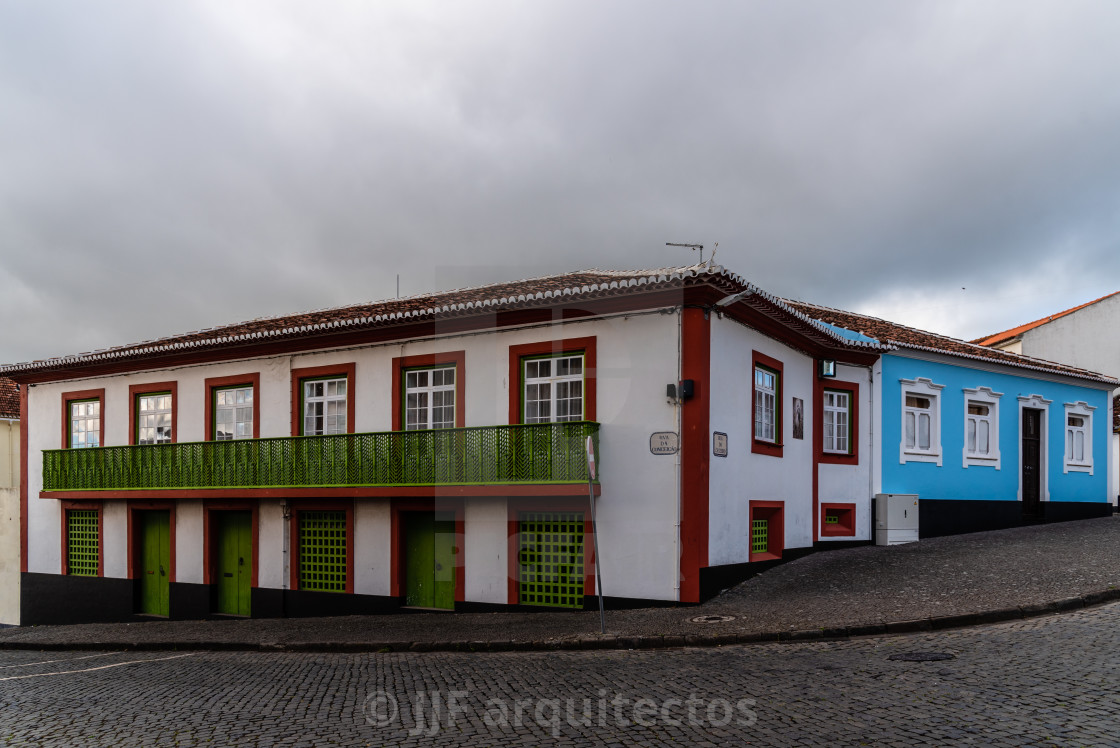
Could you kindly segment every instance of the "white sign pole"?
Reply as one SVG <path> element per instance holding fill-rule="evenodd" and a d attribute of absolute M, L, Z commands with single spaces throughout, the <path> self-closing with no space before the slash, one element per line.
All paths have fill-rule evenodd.
<path fill-rule="evenodd" d="M 601 561 L 598 543 L 598 537 L 595 513 L 595 505 L 593 481 L 596 477 L 596 467 L 593 437 L 588 435 L 586 443 L 588 474 L 588 482 L 594 550 L 596 581 L 596 588 L 600 612 L 601 626 L 601 633 L 606 634 L 604 605 L 601 578 Z"/>

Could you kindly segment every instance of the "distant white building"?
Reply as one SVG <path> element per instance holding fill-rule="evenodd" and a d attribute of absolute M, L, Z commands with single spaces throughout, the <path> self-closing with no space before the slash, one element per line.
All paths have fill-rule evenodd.
<path fill-rule="evenodd" d="M 19 394 L 16 384 L 12 380 L 0 377 L 0 624 L 7 625 L 19 624 L 20 620 L 20 492 L 20 449 Z"/>

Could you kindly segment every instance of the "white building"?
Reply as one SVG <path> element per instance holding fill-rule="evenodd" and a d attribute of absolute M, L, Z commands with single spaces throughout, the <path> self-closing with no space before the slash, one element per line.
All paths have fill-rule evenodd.
<path fill-rule="evenodd" d="M 19 492 L 20 476 L 19 447 L 19 394 L 15 383 L 11 380 L 0 377 L 0 624 L 9 625 L 19 624 L 20 538 L 20 496 Z"/>
<path fill-rule="evenodd" d="M 589 271 L 262 320 L 86 354 L 0 368 L 23 386 L 26 434 L 19 461 L 27 478 L 22 496 L 22 623 L 129 619 L 137 614 L 191 619 L 210 615 L 295 616 L 399 610 L 403 607 L 484 610 L 514 606 L 581 607 L 597 605 L 584 442 L 591 436 L 598 454 L 597 529 L 607 604 L 696 602 L 765 566 L 830 543 L 870 539 L 870 370 L 883 346 L 842 336 L 716 265 L 631 272 Z"/>

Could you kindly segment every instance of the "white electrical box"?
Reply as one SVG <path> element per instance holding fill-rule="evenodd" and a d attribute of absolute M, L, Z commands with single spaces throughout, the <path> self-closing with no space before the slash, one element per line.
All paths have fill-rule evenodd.
<path fill-rule="evenodd" d="M 875 545 L 891 545 L 915 542 L 919 540 L 919 517 L 918 494 L 875 494 Z"/>

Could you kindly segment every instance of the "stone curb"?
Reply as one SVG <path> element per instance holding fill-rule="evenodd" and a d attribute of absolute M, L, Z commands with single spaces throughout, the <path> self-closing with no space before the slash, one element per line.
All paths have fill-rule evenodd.
<path fill-rule="evenodd" d="M 639 650 L 691 647 L 713 647 L 774 642 L 828 641 L 858 637 L 940 630 L 1023 619 L 1097 606 L 1120 599 L 1120 589 L 1110 589 L 1049 602 L 977 612 L 884 623 L 789 631 L 645 636 L 590 636 L 571 639 L 522 641 L 465 641 L 461 640 L 413 642 L 401 641 L 372 642 L 328 641 L 284 642 L 164 641 L 59 641 L 41 642 L 0 640 L 0 650 L 27 650 L 50 651 L 74 650 L 175 651 L 231 651 L 325 653 L 456 652 L 471 653 L 525 651 L 555 651 L 620 649 Z"/>

